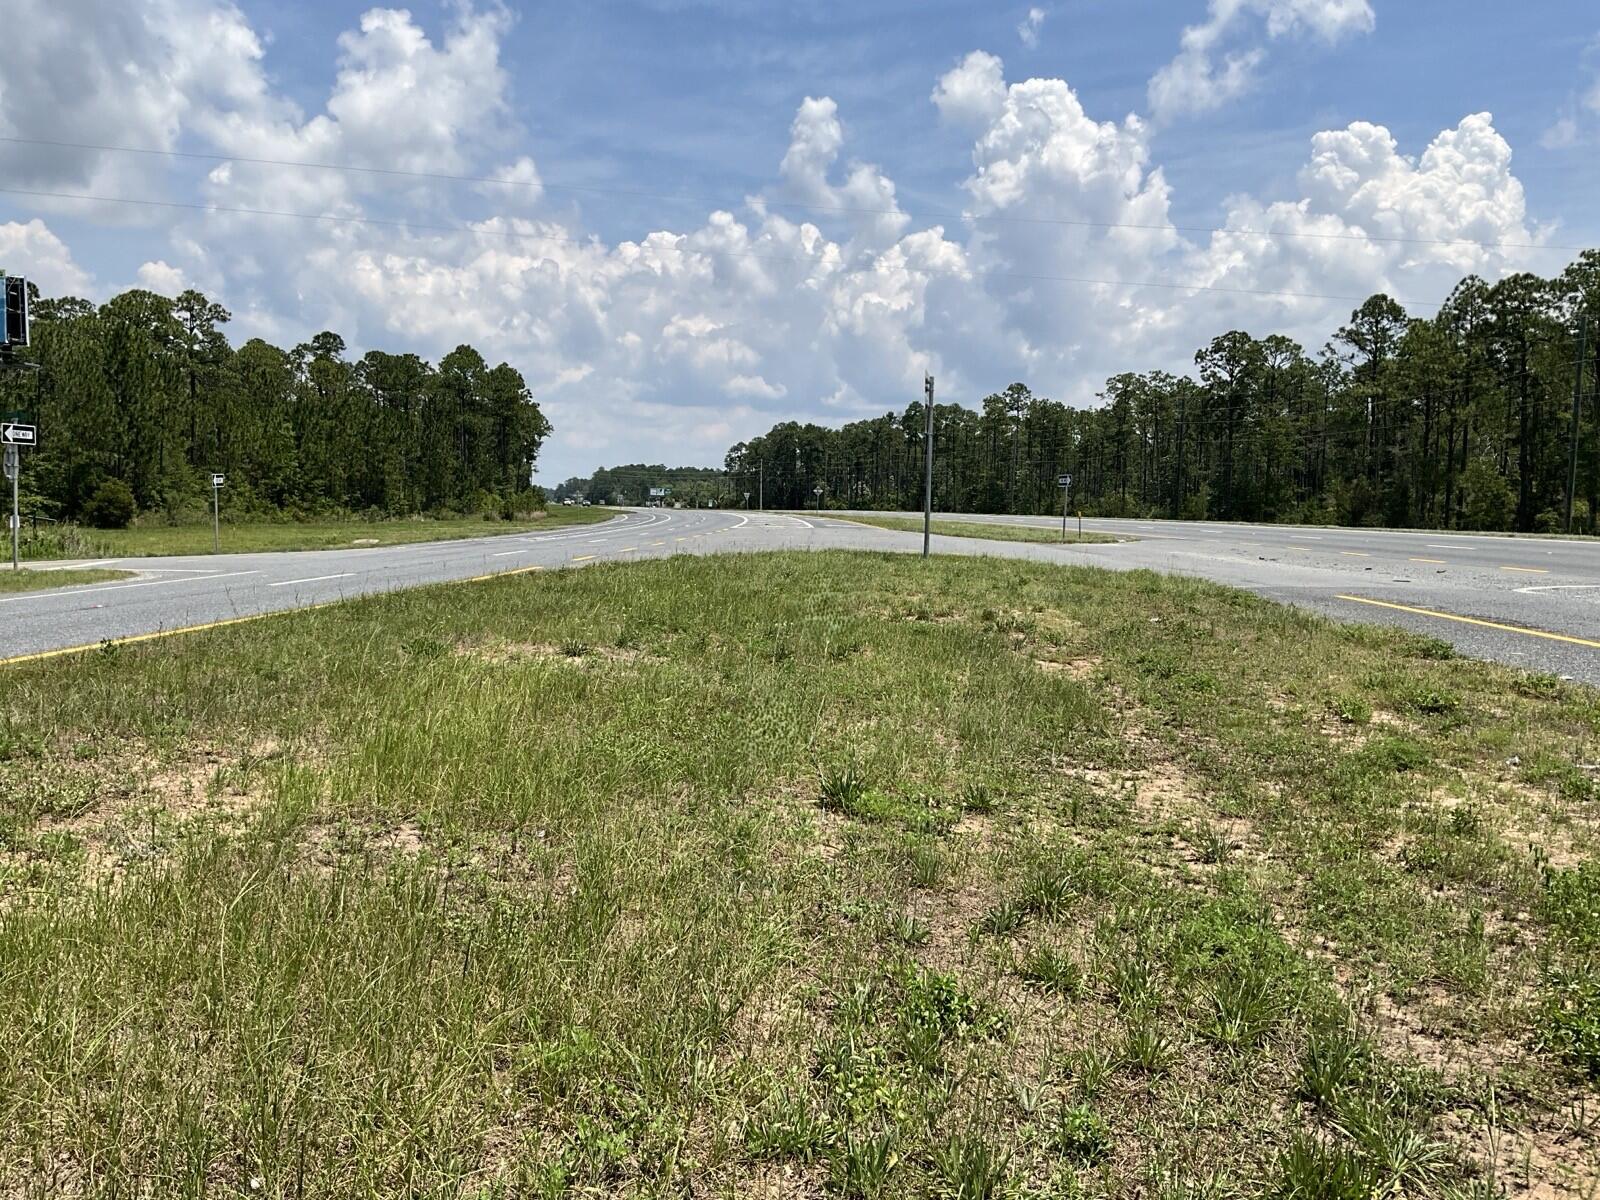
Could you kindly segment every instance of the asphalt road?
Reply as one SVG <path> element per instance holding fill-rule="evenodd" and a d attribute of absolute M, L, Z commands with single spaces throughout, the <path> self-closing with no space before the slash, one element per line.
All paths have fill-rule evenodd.
<path fill-rule="evenodd" d="M 935 552 L 1154 570 L 1203 577 L 1344 619 L 1400 625 L 1450 640 L 1464 653 L 1600 684 L 1600 541 L 1205 523 L 1089 520 L 1084 529 L 1139 539 L 1114 545 L 1073 546 L 935 537 Z M 0 595 L 0 661 L 230 621 L 427 583 L 673 554 L 835 548 L 912 552 L 920 549 L 921 536 L 858 525 L 833 515 L 631 509 L 603 524 L 449 542 L 355 549 L 101 561 L 96 564 L 137 572 L 134 579 L 87 587 Z M 959 520 L 1060 527 L 1049 518 L 960 516 Z"/>

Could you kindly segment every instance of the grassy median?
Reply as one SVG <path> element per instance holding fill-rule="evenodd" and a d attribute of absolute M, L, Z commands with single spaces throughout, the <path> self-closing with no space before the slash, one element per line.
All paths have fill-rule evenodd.
<path fill-rule="evenodd" d="M 995 522 L 934 519 L 931 530 L 934 535 L 1031 543 L 1066 544 L 1111 544 L 1138 539 L 1093 532 L 1078 533 L 1075 522 L 1070 525 L 1064 540 L 1059 527 L 1044 527 Z M 839 519 L 891 530 L 921 533 L 923 529 L 923 518 L 894 515 L 848 515 L 830 514 Z"/>
<path fill-rule="evenodd" d="M 287 522 L 224 522 L 219 533 L 223 553 L 360 548 L 533 532 L 564 526 L 600 522 L 617 515 L 614 510 L 598 508 L 551 508 L 545 515 L 508 521 L 486 520 L 481 517 Z M 213 553 L 213 528 L 209 521 L 174 525 L 152 520 L 121 530 L 73 529 L 70 537 L 54 531 L 42 538 L 35 554 L 24 550 L 25 557 L 42 560 L 54 557 L 99 558 L 200 555 Z"/>
<path fill-rule="evenodd" d="M 1553 679 L 1454 659 L 1445 644 L 1396 631 L 1338 625 L 1201 581 L 1020 563 L 836 553 L 669 559 L 421 589 L 148 645 L 5 669 L 0 702 L 0 1195 L 551 1196 L 1300 1197 L 1590 1195 L 1599 1173 L 1594 1116 L 1600 1072 L 1600 868 L 1594 865 L 1600 694 Z"/>
<path fill-rule="evenodd" d="M 89 585 L 130 578 L 131 572 L 100 569 L 74 570 L 25 568 L 21 570 L 11 570 L 0 566 L 0 593 L 11 593 Z"/>

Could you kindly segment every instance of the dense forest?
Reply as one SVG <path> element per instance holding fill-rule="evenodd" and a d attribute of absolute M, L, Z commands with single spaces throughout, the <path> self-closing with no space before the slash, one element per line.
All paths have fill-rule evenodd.
<path fill-rule="evenodd" d="M 1587 251 L 1555 280 L 1520 273 L 1491 284 L 1474 276 L 1462 281 L 1432 318 L 1413 318 L 1388 296 L 1372 296 L 1314 356 L 1289 338 L 1226 332 L 1197 353 L 1192 374 L 1127 373 L 1108 380 L 1097 407 L 1078 409 L 1033 394 L 1022 382 L 984 399 L 979 409 L 935 404 L 935 507 L 942 510 L 1036 513 L 1061 511 L 1058 475 L 1072 475 L 1071 505 L 1089 514 L 1533 531 L 1562 529 L 1575 450 L 1574 530 L 1592 532 L 1600 504 L 1600 427 L 1593 390 L 1600 375 L 1600 251 Z M 788 422 L 730 450 L 725 459 L 732 492 L 764 490 L 768 507 L 811 506 L 819 485 L 829 506 L 921 509 L 925 407 L 916 401 L 904 411 L 831 429 Z M 1574 394 L 1582 399 L 1582 420 L 1573 428 Z M 1580 366 L 1580 329 L 1589 330 Z"/>
<path fill-rule="evenodd" d="M 133 289 L 98 306 L 73 298 L 34 301 L 31 347 L 17 355 L 24 368 L 0 370 L 0 409 L 39 425 L 39 449 L 23 454 L 24 508 L 46 518 L 116 524 L 131 504 L 175 517 L 210 506 L 210 473 L 224 472 L 223 510 L 238 515 L 303 515 L 344 512 L 375 516 L 449 511 L 510 513 L 540 506 L 543 497 L 529 485 L 534 461 L 550 429 L 519 373 L 507 364 L 491 367 L 471 346 L 459 346 L 434 366 L 415 355 L 371 351 L 352 362 L 339 335 L 324 332 L 288 351 L 255 338 L 234 349 L 223 333 L 231 314 L 193 290 L 173 299 Z"/>
<path fill-rule="evenodd" d="M 599 469 L 589 478 L 571 477 L 554 488 L 553 497 L 557 501 L 586 499 L 595 504 L 644 504 L 650 501 L 651 488 L 666 487 L 671 489 L 669 502 L 695 507 L 716 504 L 728 505 L 737 500 L 728 491 L 724 472 L 715 469 L 694 467 L 667 468 L 663 465 L 630 464 L 616 467 Z"/>

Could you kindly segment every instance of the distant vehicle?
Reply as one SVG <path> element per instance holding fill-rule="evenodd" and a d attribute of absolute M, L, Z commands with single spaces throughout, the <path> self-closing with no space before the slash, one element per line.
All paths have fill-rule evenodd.
<path fill-rule="evenodd" d="M 571 498 L 567 498 L 561 501 L 563 506 L 574 506 L 576 502 Z"/>
<path fill-rule="evenodd" d="M 591 506 L 591 502 L 587 499 L 581 500 L 581 506 L 587 507 Z"/>

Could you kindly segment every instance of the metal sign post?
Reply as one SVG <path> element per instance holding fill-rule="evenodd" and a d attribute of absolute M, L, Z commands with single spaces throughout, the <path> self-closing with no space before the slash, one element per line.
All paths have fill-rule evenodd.
<path fill-rule="evenodd" d="M 926 417 L 923 558 L 928 558 L 930 554 L 934 451 L 934 407 L 935 381 L 933 375 L 925 373 Z"/>
<path fill-rule="evenodd" d="M 213 498 L 214 553 L 220 553 L 220 531 L 219 502 L 220 490 L 225 484 L 225 475 L 220 473 L 212 473 L 211 480 Z"/>
<path fill-rule="evenodd" d="M 1067 524 L 1069 496 L 1073 478 L 1071 474 L 1063 474 L 1058 477 L 1058 484 L 1063 492 L 1062 530 L 1061 539 L 1064 544 L 1067 538 Z"/>
<path fill-rule="evenodd" d="M 817 500 L 817 510 L 820 514 L 821 508 L 821 500 L 824 490 L 823 486 L 819 484 L 815 486 L 813 490 Z"/>
<path fill-rule="evenodd" d="M 4 471 L 12 486 L 12 505 L 10 517 L 12 552 L 12 565 L 14 570 L 20 570 L 20 545 L 19 482 L 20 470 L 19 453 L 15 444 L 7 444 L 4 449 Z"/>
<path fill-rule="evenodd" d="M 20 476 L 20 445 L 35 446 L 38 440 L 36 426 L 12 422 L 0 423 L 0 444 L 4 444 L 4 470 L 11 483 L 12 501 L 10 519 L 12 558 L 13 570 L 20 570 L 20 509 L 19 498 Z"/>

